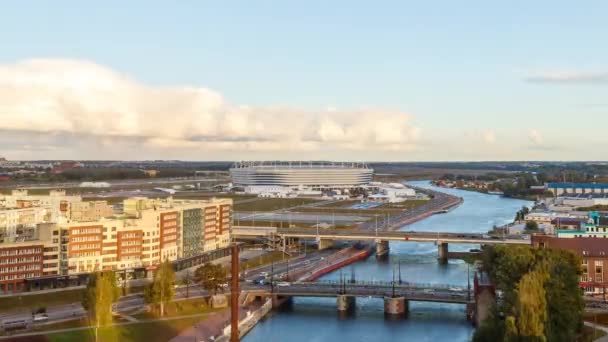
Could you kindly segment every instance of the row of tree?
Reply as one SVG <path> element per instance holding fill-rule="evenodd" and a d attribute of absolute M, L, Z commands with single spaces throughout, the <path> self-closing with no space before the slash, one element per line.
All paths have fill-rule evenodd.
<path fill-rule="evenodd" d="M 176 275 L 170 262 L 166 261 L 159 265 L 154 275 L 153 282 L 144 289 L 144 300 L 153 307 L 158 309 L 160 316 L 165 316 L 165 306 L 174 299 L 176 284 L 183 284 L 186 288 L 186 298 L 189 298 L 189 287 L 194 284 L 200 284 L 209 293 L 217 294 L 226 280 L 226 272 L 223 266 L 208 263 L 196 269 L 193 275 L 187 270 L 180 282 L 176 282 Z M 82 304 L 95 328 L 95 336 L 97 341 L 98 333 L 98 328 L 112 325 L 112 304 L 118 301 L 121 295 L 121 291 L 114 271 L 103 271 L 91 275 L 84 295 L 82 300 Z"/>
<path fill-rule="evenodd" d="M 482 255 L 484 269 L 489 275 L 496 287 L 500 297 L 490 316 L 475 333 L 473 341 L 548 341 L 565 342 L 576 341 L 583 329 L 582 318 L 584 306 L 582 295 L 579 285 L 581 259 L 570 251 L 550 249 L 537 249 L 526 246 L 496 246 L 484 248 Z"/>

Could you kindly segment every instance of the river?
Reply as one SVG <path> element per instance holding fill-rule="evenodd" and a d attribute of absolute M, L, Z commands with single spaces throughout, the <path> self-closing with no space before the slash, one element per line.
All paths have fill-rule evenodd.
<path fill-rule="evenodd" d="M 340 318 L 337 313 L 335 299 L 305 298 L 294 298 L 291 308 L 273 314 L 260 323 L 244 338 L 245 342 L 289 342 L 386 341 L 470 341 L 474 329 L 466 319 L 464 305 L 410 302 L 409 318 L 395 321 L 385 320 L 382 299 L 357 298 L 355 314 L 348 318 Z M 400 262 L 402 280 L 419 283 L 434 283 L 467 286 L 467 264 L 458 260 L 452 260 L 446 265 L 438 265 L 437 260 L 437 247 L 431 243 L 398 242 L 390 244 L 390 254 L 387 261 L 378 261 L 373 257 L 342 269 L 343 274 L 354 272 L 356 280 L 393 280 L 393 271 Z M 409 184 L 464 197 L 464 204 L 448 213 L 436 215 L 403 228 L 403 230 L 484 233 L 494 226 L 511 222 L 517 210 L 531 202 L 460 190 L 437 188 L 423 181 Z M 475 247 L 468 245 L 449 245 L 450 251 L 467 250 Z M 323 279 L 339 279 L 340 271 L 326 275 Z"/>

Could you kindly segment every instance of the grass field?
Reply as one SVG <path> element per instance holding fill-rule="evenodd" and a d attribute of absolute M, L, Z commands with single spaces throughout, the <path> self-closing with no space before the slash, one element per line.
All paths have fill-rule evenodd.
<path fill-rule="evenodd" d="M 31 310 L 43 307 L 81 302 L 84 291 L 84 289 L 73 289 L 71 290 L 67 290 L 49 293 L 25 295 L 18 295 L 18 294 L 8 297 L 4 297 L 0 298 L 0 312 L 19 309 L 26 309 Z M 126 295 L 129 294 L 143 292 L 143 287 L 131 287 L 127 289 Z"/>
<path fill-rule="evenodd" d="M 326 206 L 297 208 L 292 211 L 296 212 L 315 213 L 313 212 L 324 213 L 349 214 L 367 215 L 371 216 L 376 215 L 383 215 L 400 213 L 405 210 L 410 210 L 428 202 L 425 200 L 412 200 L 399 203 L 386 204 L 372 209 L 350 209 L 342 207 L 332 207 Z M 352 205 L 351 201 L 345 201 L 344 206 Z"/>
<path fill-rule="evenodd" d="M 41 307 L 79 302 L 82 300 L 84 289 L 76 289 L 74 290 L 69 290 L 57 292 L 31 295 L 16 295 L 9 297 L 4 297 L 0 298 L 0 312 L 6 310 L 13 310 L 21 308 L 34 309 Z"/>
<path fill-rule="evenodd" d="M 187 329 L 205 319 L 207 316 L 199 316 L 172 320 L 135 323 L 127 325 L 100 328 L 98 341 L 110 342 L 161 341 L 167 341 L 176 336 L 181 332 Z M 33 337 L 15 338 L 10 341 L 29 342 L 47 341 L 54 342 L 91 342 L 95 341 L 94 329 L 79 330 Z"/>
<path fill-rule="evenodd" d="M 170 317 L 190 315 L 214 312 L 222 309 L 214 309 L 208 306 L 206 298 L 193 298 L 195 299 L 182 300 L 168 303 L 165 307 L 165 317 Z M 137 314 L 131 316 L 141 320 L 156 319 L 160 317 L 156 313 L 150 312 L 145 312 Z"/>
<path fill-rule="evenodd" d="M 590 327 L 584 326 L 582 336 L 576 341 L 579 342 L 592 342 L 606 335 L 604 331 Z"/>
<path fill-rule="evenodd" d="M 241 262 L 239 266 L 240 270 L 244 270 L 262 266 L 270 264 L 272 262 L 276 262 L 283 261 L 286 257 L 282 252 L 278 251 L 274 251 L 269 253 L 250 259 L 244 262 Z"/>
<path fill-rule="evenodd" d="M 305 198 L 268 198 L 266 199 L 261 199 L 254 201 L 243 203 L 236 203 L 234 207 L 235 211 L 246 211 L 251 212 L 256 211 L 271 211 L 293 207 L 318 202 L 318 200 Z"/>

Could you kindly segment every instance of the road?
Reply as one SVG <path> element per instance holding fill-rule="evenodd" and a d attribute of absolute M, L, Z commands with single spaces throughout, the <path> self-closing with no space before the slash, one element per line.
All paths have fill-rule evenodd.
<path fill-rule="evenodd" d="M 359 228 L 363 230 L 374 230 L 378 229 L 389 230 L 397 230 L 407 224 L 434 213 L 440 212 L 454 207 L 461 203 L 462 199 L 448 194 L 431 190 L 414 187 L 410 187 L 419 192 L 424 192 L 434 197 L 426 203 L 412 209 L 396 215 L 384 216 L 377 216 L 376 219 L 366 222 L 360 225 Z"/>
<path fill-rule="evenodd" d="M 262 272 L 266 272 L 270 275 L 273 268 L 275 278 L 283 278 L 286 274 L 288 269 L 293 272 L 315 266 L 320 262 L 333 253 L 333 251 L 326 251 L 316 252 L 311 253 L 293 259 L 289 263 L 287 260 L 275 263 L 273 266 L 269 265 L 256 268 L 248 271 L 243 276 L 242 289 L 257 289 L 260 287 L 251 283 L 252 281 L 260 276 Z M 45 324 L 50 324 L 68 319 L 84 317 L 86 313 L 80 302 L 68 304 L 51 306 L 47 306 L 47 314 L 49 318 Z M 135 294 L 127 296 L 121 297 L 119 301 L 115 303 L 113 308 L 115 312 L 122 313 L 139 309 L 143 309 L 146 305 L 143 295 L 139 294 Z M 188 298 L 208 296 L 208 292 L 200 285 L 191 285 L 188 289 L 184 286 L 175 287 L 175 293 L 174 300 L 183 300 Z M 22 310 L 8 311 L 0 313 L 0 321 L 15 320 L 32 320 L 31 312 Z"/>
<path fill-rule="evenodd" d="M 283 222 L 286 227 L 289 222 L 300 223 L 330 223 L 345 224 L 360 223 L 369 220 L 369 216 L 360 215 L 338 214 L 333 215 L 330 213 L 293 213 L 277 211 L 275 212 L 259 212 L 255 213 L 247 212 L 234 212 L 234 218 L 235 224 L 238 225 L 240 221 Z"/>

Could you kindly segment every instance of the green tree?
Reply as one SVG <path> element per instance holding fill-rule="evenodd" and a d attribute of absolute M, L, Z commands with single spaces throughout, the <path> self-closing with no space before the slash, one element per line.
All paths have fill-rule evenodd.
<path fill-rule="evenodd" d="M 582 262 L 580 258 L 574 254 L 564 250 L 544 250 L 538 250 L 547 265 L 547 271 L 549 276 L 546 282 L 547 304 L 547 313 L 546 336 L 548 341 L 565 342 L 570 341 L 574 341 L 583 327 L 582 317 L 584 309 L 584 301 L 579 288 L 579 283 L 581 271 L 580 266 Z"/>
<path fill-rule="evenodd" d="M 579 286 L 581 259 L 574 254 L 565 250 L 531 248 L 527 246 L 486 246 L 482 252 L 483 268 L 490 276 L 496 287 L 503 295 L 503 300 L 498 302 L 496 312 L 504 314 L 504 321 L 497 315 L 490 316 L 475 333 L 474 341 L 556 341 L 561 342 L 574 341 L 583 329 L 582 316 L 584 304 Z M 495 337 L 501 335 L 500 339 Z"/>
<path fill-rule="evenodd" d="M 525 225 L 525 230 L 530 231 L 538 231 L 539 227 L 537 222 L 535 221 L 527 221 Z"/>
<path fill-rule="evenodd" d="M 147 303 L 159 305 L 160 309 L 160 317 L 164 316 L 164 305 L 171 301 L 174 296 L 174 290 L 173 286 L 175 282 L 175 273 L 170 262 L 166 261 L 161 263 L 155 273 L 153 283 L 144 289 L 144 297 Z"/>
<path fill-rule="evenodd" d="M 517 286 L 517 304 L 515 308 L 518 335 L 527 341 L 546 341 L 545 332 L 545 324 L 547 316 L 546 305 L 546 295 L 544 286 L 546 278 L 546 274 L 541 271 L 534 271 L 525 274 L 519 282 Z"/>
<path fill-rule="evenodd" d="M 181 284 L 185 285 L 186 287 L 186 298 L 189 298 L 189 288 L 190 286 L 194 281 L 192 272 L 190 270 L 186 270 L 181 280 Z"/>
<path fill-rule="evenodd" d="M 217 290 L 221 288 L 221 284 L 224 284 L 226 281 L 226 273 L 222 265 L 216 265 L 211 263 L 207 263 L 202 266 L 196 269 L 194 276 L 195 282 L 201 284 L 208 292 L 212 292 L 217 295 Z"/>
<path fill-rule="evenodd" d="M 88 313 L 89 319 L 94 323 L 95 329 L 95 337 L 97 341 L 98 328 L 108 326 L 112 324 L 112 304 L 120 298 L 120 290 L 117 285 L 115 274 L 113 271 L 105 271 L 92 274 L 87 285 L 82 301 L 82 305 Z"/>

